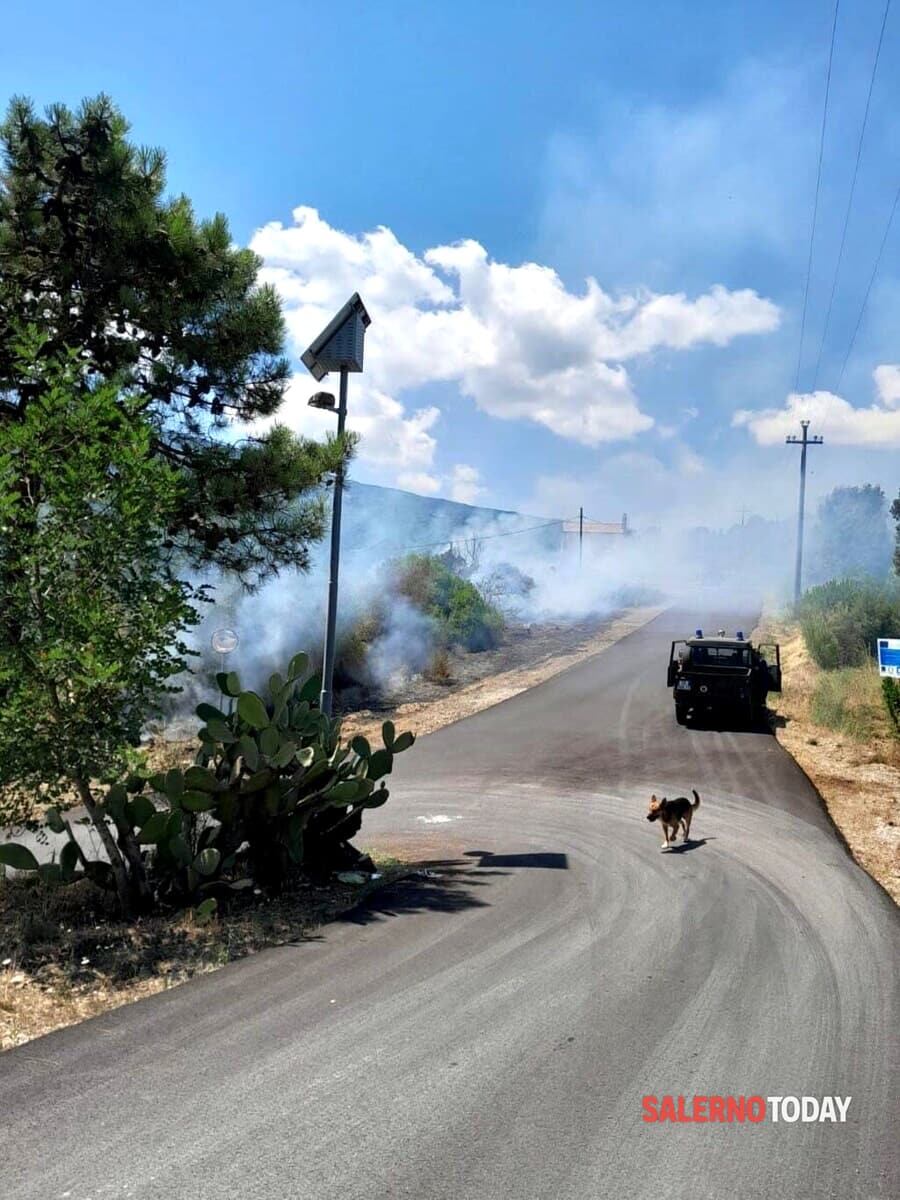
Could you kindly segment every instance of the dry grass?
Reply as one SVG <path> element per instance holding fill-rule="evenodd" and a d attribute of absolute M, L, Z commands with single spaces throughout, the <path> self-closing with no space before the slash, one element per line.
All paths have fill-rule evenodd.
<path fill-rule="evenodd" d="M 453 681 L 450 655 L 446 649 L 441 648 L 436 651 L 423 674 L 429 681 L 449 686 Z"/>
<path fill-rule="evenodd" d="M 814 723 L 845 735 L 855 741 L 868 743 L 889 737 L 886 715 L 877 667 L 872 663 L 862 667 L 846 668 L 821 673 L 810 700 L 810 716 Z"/>
<path fill-rule="evenodd" d="M 401 877 L 408 870 L 395 859 L 377 855 L 380 878 L 362 885 L 331 883 L 325 886 L 301 885 L 287 894 L 271 897 L 258 893 L 237 897 L 213 920 L 203 924 L 194 920 L 192 911 L 125 923 L 115 917 L 105 896 L 86 882 L 66 887 L 52 887 L 33 879 L 0 880 L 0 1049 L 8 1049 L 34 1038 L 171 987 L 264 948 L 307 938 L 317 927 L 355 906 L 373 891 Z"/>
<path fill-rule="evenodd" d="M 769 695 L 769 705 L 776 715 L 776 736 L 813 782 L 857 861 L 900 903 L 900 747 L 881 699 L 879 679 L 874 667 L 847 668 L 830 672 L 822 671 L 812 660 L 796 625 L 772 622 L 753 636 L 781 641 L 784 690 L 781 696 Z"/>

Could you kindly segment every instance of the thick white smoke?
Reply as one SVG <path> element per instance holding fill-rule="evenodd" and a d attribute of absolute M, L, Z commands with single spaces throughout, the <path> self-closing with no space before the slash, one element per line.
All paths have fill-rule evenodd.
<path fill-rule="evenodd" d="M 727 531 L 637 529 L 627 535 L 587 533 L 579 556 L 577 533 L 563 533 L 561 521 L 431 500 L 405 493 L 353 484 L 345 494 L 337 640 L 356 677 L 373 689 L 390 689 L 404 677 L 425 670 L 438 644 L 434 622 L 390 589 L 387 563 L 411 552 L 437 554 L 451 547 L 465 561 L 464 571 L 505 614 L 517 621 L 566 623 L 604 616 L 629 605 L 669 602 L 689 610 L 750 611 L 766 597 L 786 598 L 793 552 L 791 523 L 752 519 Z M 182 695 L 176 699 L 170 734 L 194 732 L 193 709 L 198 702 L 215 698 L 214 673 L 224 666 L 239 673 L 243 686 L 258 689 L 299 650 L 305 650 L 317 664 L 322 658 L 328 576 L 328 542 L 315 547 L 310 573 L 285 572 L 251 596 L 224 580 L 214 581 L 214 602 L 207 607 L 192 640 L 200 653 Z M 211 635 L 218 627 L 232 628 L 239 636 L 238 648 L 224 660 L 210 648 Z M 368 623 L 372 638 L 352 637 Z"/>

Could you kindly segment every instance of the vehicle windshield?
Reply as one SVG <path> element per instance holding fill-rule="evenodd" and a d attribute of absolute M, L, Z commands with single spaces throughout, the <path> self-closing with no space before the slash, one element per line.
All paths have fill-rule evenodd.
<path fill-rule="evenodd" d="M 690 654 L 690 661 L 695 665 L 702 665 L 732 667 L 750 667 L 750 651 L 748 646 L 739 647 L 721 646 L 692 646 Z"/>

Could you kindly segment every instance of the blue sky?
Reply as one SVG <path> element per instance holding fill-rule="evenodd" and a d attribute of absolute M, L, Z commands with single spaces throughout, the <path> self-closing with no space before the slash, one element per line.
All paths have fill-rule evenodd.
<path fill-rule="evenodd" d="M 783 435 L 806 412 L 827 441 L 813 465 L 812 498 L 838 483 L 877 482 L 896 496 L 900 434 L 900 215 L 891 235 L 839 392 L 836 382 L 900 175 L 900 4 L 889 13 L 831 324 L 815 370 L 884 0 L 857 0 L 839 13 L 800 394 L 793 399 L 832 3 L 392 3 L 159 3 L 148 9 L 108 4 L 6 3 L 0 54 L 1 92 L 29 94 L 39 105 L 108 90 L 131 121 L 135 138 L 167 149 L 171 189 L 189 193 L 199 213 L 226 212 L 236 240 L 254 244 L 283 294 L 296 350 L 357 286 L 373 313 L 366 375 L 353 381 L 350 404 L 364 439 L 358 478 L 555 516 L 584 507 L 593 516 L 729 524 L 743 509 L 781 516 L 795 501 L 796 459 Z M 304 405 L 312 381 L 299 374 L 283 418 L 307 432 L 323 428 Z"/>

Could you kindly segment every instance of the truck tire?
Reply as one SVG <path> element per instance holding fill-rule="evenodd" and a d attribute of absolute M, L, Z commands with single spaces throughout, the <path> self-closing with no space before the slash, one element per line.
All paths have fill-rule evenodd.
<path fill-rule="evenodd" d="M 676 722 L 680 725 L 685 725 L 687 721 L 688 705 L 677 703 L 675 705 L 675 712 Z"/>

